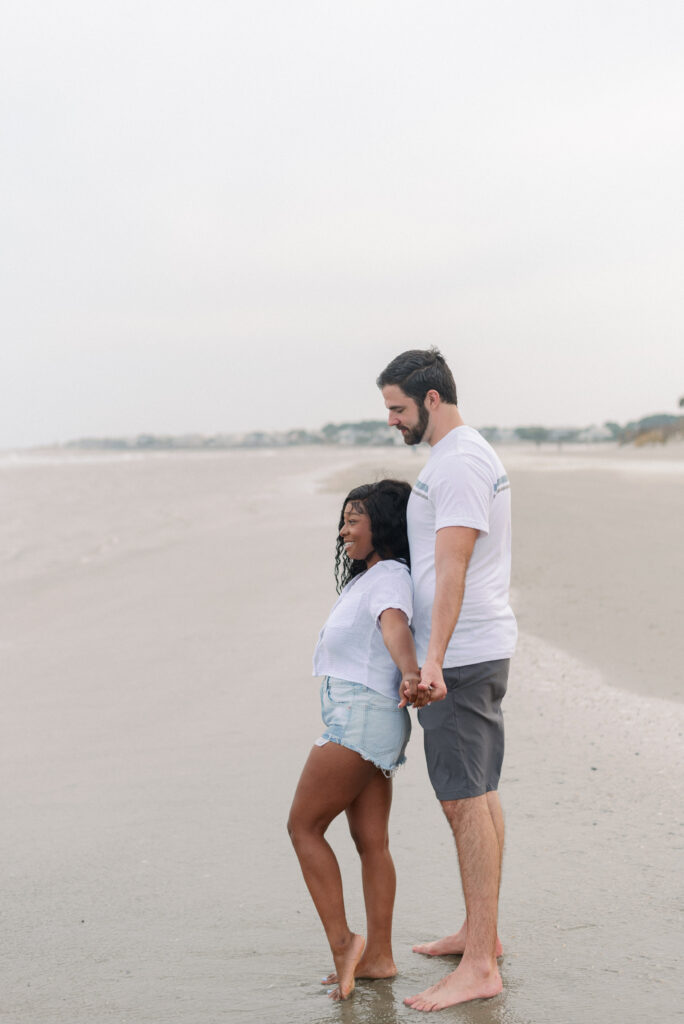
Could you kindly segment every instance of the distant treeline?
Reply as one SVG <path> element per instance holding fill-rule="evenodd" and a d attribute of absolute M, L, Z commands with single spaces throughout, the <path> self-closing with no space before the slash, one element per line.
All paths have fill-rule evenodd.
<path fill-rule="evenodd" d="M 363 446 L 404 445 L 401 435 L 383 420 L 365 420 L 337 424 L 329 423 L 319 430 L 298 429 L 281 432 L 254 431 L 238 434 L 214 434 L 159 435 L 146 433 L 124 438 L 83 438 L 68 442 L 66 448 L 118 451 L 135 450 L 219 450 L 239 448 L 287 447 L 301 445 L 359 445 Z M 541 426 L 522 426 L 514 428 L 480 427 L 480 431 L 491 442 L 502 444 L 519 442 L 589 444 L 611 441 L 626 444 L 664 443 L 672 437 L 684 437 L 684 416 L 656 414 L 623 425 L 613 422 L 582 428 L 549 428 Z"/>

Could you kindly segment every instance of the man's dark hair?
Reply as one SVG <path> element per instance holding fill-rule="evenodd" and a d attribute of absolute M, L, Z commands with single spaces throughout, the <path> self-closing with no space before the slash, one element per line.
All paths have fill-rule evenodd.
<path fill-rule="evenodd" d="M 444 358 L 435 346 L 427 350 L 406 350 L 390 362 L 377 379 L 377 387 L 382 388 L 388 385 L 397 385 L 421 407 L 428 391 L 433 390 L 438 392 L 443 402 L 457 406 L 457 394 L 454 378 Z"/>

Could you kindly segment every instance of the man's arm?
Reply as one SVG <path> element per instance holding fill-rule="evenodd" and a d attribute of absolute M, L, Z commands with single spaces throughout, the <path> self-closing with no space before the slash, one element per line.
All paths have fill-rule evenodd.
<path fill-rule="evenodd" d="M 446 650 L 460 613 L 464 594 L 466 573 L 468 565 L 479 531 L 471 527 L 451 526 L 437 530 L 435 544 L 435 563 L 436 581 L 429 642 L 425 662 L 422 667 L 419 689 L 427 689 L 432 687 L 430 700 L 438 700 L 446 696 L 446 687 L 443 680 L 442 667 Z"/>

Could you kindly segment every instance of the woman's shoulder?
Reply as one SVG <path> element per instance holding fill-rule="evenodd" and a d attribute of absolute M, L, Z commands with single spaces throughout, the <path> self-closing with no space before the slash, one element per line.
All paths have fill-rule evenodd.
<path fill-rule="evenodd" d="M 375 575 L 375 579 L 391 576 L 398 577 L 405 576 L 410 577 L 410 571 L 405 561 L 397 559 L 385 559 L 376 563 L 366 572 L 366 576 Z"/>
<path fill-rule="evenodd" d="M 378 562 L 353 578 L 344 587 L 340 596 L 348 595 L 354 592 L 360 600 L 362 595 L 372 592 L 375 588 L 390 585 L 401 586 L 405 581 L 411 586 L 410 570 L 404 560 L 392 559 L 386 559 Z"/>
<path fill-rule="evenodd" d="M 371 576 L 366 594 L 372 608 L 399 607 L 406 611 L 409 616 L 413 599 L 413 585 L 408 566 L 403 560 L 387 559 L 375 564 L 368 572 Z"/>

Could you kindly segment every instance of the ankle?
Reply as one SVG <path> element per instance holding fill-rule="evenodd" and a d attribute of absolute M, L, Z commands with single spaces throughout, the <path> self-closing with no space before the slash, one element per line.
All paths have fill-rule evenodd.
<path fill-rule="evenodd" d="M 343 955 L 354 939 L 354 934 L 348 930 L 346 934 L 338 933 L 333 937 L 328 938 L 329 944 L 333 955 Z"/>
<path fill-rule="evenodd" d="M 495 976 L 499 974 L 497 959 L 494 955 L 484 954 L 474 954 L 466 948 L 461 963 L 465 967 L 473 974 L 483 978 L 487 978 L 491 976 Z"/>
<path fill-rule="evenodd" d="M 380 946 L 375 946 L 371 943 L 367 941 L 363 956 L 364 961 L 373 963 L 390 964 L 394 963 L 393 952 L 391 946 L 384 945 Z"/>

